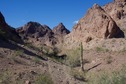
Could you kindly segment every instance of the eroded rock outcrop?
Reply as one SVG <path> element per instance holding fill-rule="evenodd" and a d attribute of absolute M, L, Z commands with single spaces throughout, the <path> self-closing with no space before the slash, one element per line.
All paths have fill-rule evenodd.
<path fill-rule="evenodd" d="M 93 40 L 100 39 L 118 38 L 124 38 L 124 34 L 117 25 L 116 23 L 111 16 L 107 13 L 106 12 L 103 8 L 96 4 L 91 8 L 89 9 L 86 15 L 82 18 L 80 20 L 78 23 L 78 24 L 75 25 L 71 33 L 66 36 L 65 39 L 66 42 L 64 44 L 66 45 L 77 46 L 75 47 L 79 46 L 80 42 L 84 42 L 82 43 L 85 44 Z"/>
<path fill-rule="evenodd" d="M 122 32 L 124 32 L 126 36 L 126 0 L 115 0 L 114 2 L 107 4 L 104 6 L 103 7 L 103 8 L 110 17 L 111 15 L 111 17 L 117 24 L 120 29 L 124 31 Z"/>
<path fill-rule="evenodd" d="M 74 26 L 73 31 L 73 32 L 80 31 L 80 35 L 81 34 L 84 36 L 88 35 L 93 38 L 117 38 L 124 37 L 123 33 L 112 18 L 103 10 L 105 9 L 101 9 L 103 8 L 98 5 L 96 3 L 91 9 L 90 8 L 84 18 L 81 19 L 78 24 Z"/>

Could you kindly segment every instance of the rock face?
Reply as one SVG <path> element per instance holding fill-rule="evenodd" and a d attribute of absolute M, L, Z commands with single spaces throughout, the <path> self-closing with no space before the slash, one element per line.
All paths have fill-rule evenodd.
<path fill-rule="evenodd" d="M 66 40 L 65 45 L 70 45 L 74 46 L 80 44 L 80 42 L 83 42 L 83 44 L 87 43 L 94 39 L 94 40 L 97 39 L 102 39 L 117 38 L 124 38 L 124 34 L 120 28 L 118 26 L 114 20 L 103 8 L 96 4 L 91 8 L 89 9 L 86 15 L 82 18 L 80 20 L 78 23 L 78 24 L 75 25 L 71 33 L 66 36 L 65 39 Z"/>
<path fill-rule="evenodd" d="M 108 13 L 110 17 L 111 15 L 111 17 L 117 24 L 120 29 L 124 31 L 122 32 L 124 32 L 126 36 L 126 0 L 115 0 L 115 2 L 111 3 L 108 4 L 103 7 L 103 8 L 107 13 L 107 15 Z"/>
<path fill-rule="evenodd" d="M 103 10 L 105 9 L 102 9 L 99 5 L 95 4 L 91 9 L 89 9 L 85 17 L 80 20 L 78 24 L 74 26 L 73 31 L 74 32 L 76 33 L 76 31 L 80 31 L 80 33 L 84 36 L 88 35 L 93 38 L 117 38 L 124 37 L 123 33 L 112 18 Z"/>
<path fill-rule="evenodd" d="M 46 25 L 42 25 L 36 22 L 28 22 L 27 24 L 22 27 L 18 28 L 17 31 L 19 33 L 23 40 L 27 40 L 28 41 L 36 44 L 36 43 L 40 44 L 53 45 L 57 44 L 59 43 L 59 39 L 62 40 L 65 35 L 69 33 L 69 32 L 62 23 L 57 26 L 52 30 L 47 26 Z"/>
<path fill-rule="evenodd" d="M 22 41 L 20 37 L 14 28 L 10 27 L 6 22 L 4 17 L 0 11 L 0 38 L 6 40 L 10 40 L 20 43 L 22 43 Z"/>

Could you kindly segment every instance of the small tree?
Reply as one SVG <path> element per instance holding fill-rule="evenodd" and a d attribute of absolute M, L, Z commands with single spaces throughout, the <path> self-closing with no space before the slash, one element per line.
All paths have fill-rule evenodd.
<path fill-rule="evenodd" d="M 84 66 L 83 57 L 83 46 L 82 41 L 80 47 L 80 51 L 81 55 L 80 53 L 81 56 L 80 57 L 81 69 L 83 71 L 84 71 L 84 67 L 83 64 Z"/>

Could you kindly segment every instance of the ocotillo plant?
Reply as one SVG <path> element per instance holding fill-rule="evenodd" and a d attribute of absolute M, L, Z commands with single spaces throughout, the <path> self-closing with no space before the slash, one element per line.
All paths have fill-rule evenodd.
<path fill-rule="evenodd" d="M 80 54 L 81 52 L 80 56 L 81 68 L 82 71 L 84 71 L 84 67 L 83 56 L 83 45 L 81 41 L 80 48 Z"/>

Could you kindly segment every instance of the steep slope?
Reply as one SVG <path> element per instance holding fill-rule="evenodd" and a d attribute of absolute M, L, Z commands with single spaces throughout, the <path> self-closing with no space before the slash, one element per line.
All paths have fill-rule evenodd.
<path fill-rule="evenodd" d="M 4 40 L 9 40 L 14 41 L 20 43 L 22 43 L 20 36 L 18 34 L 15 29 L 9 26 L 6 22 L 4 17 L 0 11 L 0 38 Z"/>
<path fill-rule="evenodd" d="M 120 28 L 124 31 L 124 32 L 126 36 L 126 0 L 113 0 L 115 1 L 104 6 L 103 7 L 103 8 L 107 13 L 108 14 L 110 15 Z"/>
<path fill-rule="evenodd" d="M 66 41 L 65 45 L 66 44 L 74 44 L 74 42 L 76 46 L 77 44 L 75 43 L 79 42 L 77 43 L 84 42 L 82 43 L 87 43 L 94 39 L 100 39 L 115 38 L 124 38 L 124 34 L 117 25 L 115 21 L 111 18 L 112 17 L 108 15 L 103 8 L 96 4 L 91 8 L 89 9 L 86 15 L 82 18 L 80 20 L 78 23 L 78 24 L 75 25 L 72 31 L 69 35 L 67 35 L 65 39 Z"/>

